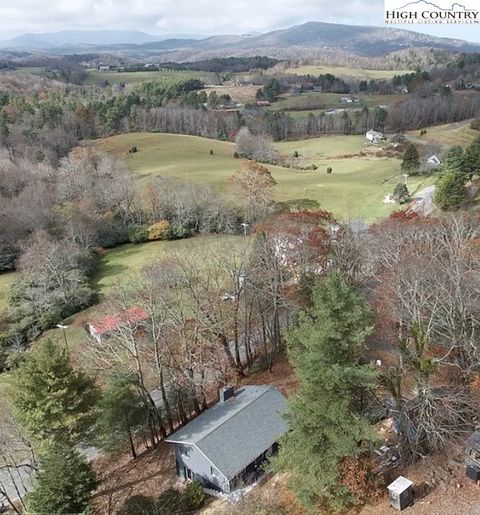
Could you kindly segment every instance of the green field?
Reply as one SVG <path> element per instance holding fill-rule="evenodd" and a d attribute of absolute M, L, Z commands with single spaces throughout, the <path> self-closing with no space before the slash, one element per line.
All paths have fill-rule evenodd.
<path fill-rule="evenodd" d="M 291 157 L 296 149 L 300 154 L 300 162 L 305 165 L 314 164 L 319 168 L 315 171 L 290 169 L 272 166 L 270 168 L 277 184 L 274 189 L 274 199 L 281 201 L 308 198 L 319 202 L 320 206 L 333 212 L 337 217 L 346 219 L 359 217 L 371 221 L 386 216 L 398 207 L 382 204 L 384 194 L 392 192 L 395 185 L 402 180 L 399 159 L 364 157 L 357 155 L 365 145 L 363 136 L 327 136 L 297 142 L 280 142 L 275 145 L 282 155 Z M 97 145 L 119 157 L 126 159 L 129 166 L 143 180 L 156 176 L 168 176 L 201 183 L 207 183 L 223 194 L 230 195 L 232 190 L 229 181 L 232 174 L 241 167 L 241 161 L 233 158 L 234 144 L 185 135 L 136 133 L 116 136 L 96 141 Z M 140 151 L 130 155 L 127 151 L 135 144 Z M 333 167 L 333 174 L 327 175 L 325 171 L 328 166 Z M 410 188 L 415 189 L 419 184 L 412 182 Z"/>
<path fill-rule="evenodd" d="M 426 134 L 420 136 L 420 131 L 411 131 L 407 133 L 415 142 L 428 144 L 429 143 L 438 143 L 442 148 L 444 150 L 450 146 L 458 145 L 465 146 L 469 144 L 474 139 L 480 136 L 480 131 L 469 128 L 471 120 L 466 121 L 458 122 L 436 126 L 428 128 Z"/>
<path fill-rule="evenodd" d="M 14 280 L 15 276 L 15 272 L 0 273 L 0 313 L 7 308 L 7 297 L 10 287 Z"/>
<path fill-rule="evenodd" d="M 409 73 L 409 70 L 380 70 L 360 68 L 343 67 L 339 67 L 324 65 L 305 65 L 301 66 L 289 68 L 284 72 L 300 75 L 311 75 L 316 76 L 329 73 L 341 78 L 372 79 L 390 79 L 394 76 Z"/>
<path fill-rule="evenodd" d="M 156 241 L 136 245 L 130 244 L 121 245 L 107 251 L 101 256 L 97 273 L 93 281 L 93 285 L 102 297 L 110 292 L 113 286 L 121 283 L 135 280 L 135 276 L 143 267 L 155 262 L 170 259 L 175 256 L 182 257 L 187 256 L 194 259 L 207 249 L 211 251 L 216 249 L 220 252 L 230 252 L 236 248 L 240 249 L 245 243 L 245 239 L 241 236 L 211 235 L 173 241 Z M 103 316 L 106 309 L 100 304 L 78 313 L 66 321 L 67 326 L 66 335 L 69 347 L 77 349 L 86 338 L 84 324 L 93 319 Z M 60 343 L 64 342 L 62 330 L 58 329 L 52 329 L 46 333 L 44 337 L 51 337 Z"/>
<path fill-rule="evenodd" d="M 360 108 L 364 106 L 371 107 L 375 107 L 381 105 L 389 105 L 403 97 L 399 94 L 385 95 L 350 95 L 360 98 L 360 103 L 344 104 L 340 103 L 341 98 L 349 95 L 334 93 L 329 93 L 313 92 L 295 96 L 289 96 L 275 102 L 267 109 L 280 110 L 290 110 L 300 112 L 305 116 L 310 112 L 322 112 L 318 110 L 322 108 L 328 109 L 333 108 Z"/>
<path fill-rule="evenodd" d="M 106 81 L 111 85 L 116 85 L 124 83 L 129 84 L 145 81 L 156 80 L 168 84 L 173 84 L 177 82 L 192 79 L 199 79 L 206 83 L 213 82 L 215 75 L 207 72 L 189 71 L 149 71 L 127 72 L 104 71 L 94 70 L 88 70 L 86 79 L 84 84 L 91 85 L 99 85 Z"/>

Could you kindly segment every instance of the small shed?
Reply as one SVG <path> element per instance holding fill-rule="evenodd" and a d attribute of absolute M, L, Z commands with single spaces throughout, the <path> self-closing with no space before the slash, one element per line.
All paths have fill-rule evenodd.
<path fill-rule="evenodd" d="M 413 482 L 410 480 L 400 475 L 396 480 L 391 483 L 387 488 L 389 492 L 390 502 L 391 506 L 400 511 L 406 508 L 412 504 L 413 500 Z"/>

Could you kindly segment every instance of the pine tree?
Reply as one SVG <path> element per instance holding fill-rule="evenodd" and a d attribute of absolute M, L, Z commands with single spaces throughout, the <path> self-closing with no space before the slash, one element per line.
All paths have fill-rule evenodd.
<path fill-rule="evenodd" d="M 13 401 L 17 419 L 29 435 L 34 443 L 41 449 L 45 449 L 53 441 L 65 441 L 77 443 L 79 439 L 92 424 L 92 411 L 98 397 L 98 392 L 92 379 L 81 372 L 74 370 L 65 349 L 61 349 L 50 340 L 46 340 L 28 353 L 25 360 L 16 371 L 14 378 Z"/>
<path fill-rule="evenodd" d="M 402 170 L 409 172 L 413 172 L 417 171 L 420 167 L 420 162 L 419 153 L 417 148 L 415 144 L 409 143 L 406 147 L 404 152 L 403 159 L 401 166 Z"/>
<path fill-rule="evenodd" d="M 442 163 L 442 167 L 441 167 L 443 174 L 448 174 L 446 173 L 453 172 L 463 177 L 464 183 L 468 178 L 469 173 L 468 169 L 468 165 L 466 155 L 464 149 L 460 146 L 453 146 L 448 149 L 443 156 Z"/>
<path fill-rule="evenodd" d="M 449 171 L 437 182 L 434 199 L 434 203 L 442 210 L 451 210 L 459 208 L 465 198 L 466 192 L 463 175 L 452 171 Z"/>
<path fill-rule="evenodd" d="M 81 455 L 72 447 L 64 443 L 56 443 L 48 449 L 41 459 L 41 468 L 34 478 L 33 491 L 27 495 L 27 513 L 34 513 L 63 514 L 70 513 L 83 513 L 87 507 L 93 490 L 96 484 L 95 477 L 91 467 Z"/>
<path fill-rule="evenodd" d="M 312 295 L 312 307 L 301 314 L 297 325 L 288 336 L 288 354 L 299 382 L 299 389 L 287 402 L 286 416 L 290 430 L 282 439 L 276 466 L 279 471 L 288 471 L 292 488 L 306 508 L 316 513 L 321 505 L 336 507 L 343 506 L 354 500 L 354 496 L 342 482 L 339 469 L 342 459 L 356 454 L 363 445 L 374 440 L 372 430 L 358 409 L 358 394 L 373 385 L 374 373 L 370 367 L 358 364 L 363 341 L 371 330 L 369 325 L 370 314 L 365 302 L 338 274 L 332 274 L 323 282 L 314 288 Z"/>
<path fill-rule="evenodd" d="M 480 174 L 480 137 L 478 137 L 467 147 L 465 156 L 466 162 L 466 166 L 468 173 L 468 179 L 470 179 L 474 176 Z"/>
<path fill-rule="evenodd" d="M 127 378 L 121 375 L 113 375 L 107 382 L 98 406 L 99 415 L 95 427 L 96 441 L 104 450 L 111 451 L 119 448 L 128 442 L 133 459 L 137 457 L 133 436 L 133 431 L 144 423 L 147 417 L 147 409 L 144 405 L 141 398 L 135 390 L 131 381 Z"/>

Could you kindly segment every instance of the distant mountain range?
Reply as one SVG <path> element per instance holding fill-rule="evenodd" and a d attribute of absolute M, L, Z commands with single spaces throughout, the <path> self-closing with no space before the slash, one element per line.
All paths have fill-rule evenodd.
<path fill-rule="evenodd" d="M 104 30 L 70 30 L 51 33 L 26 33 L 4 41 L 0 41 L 0 48 L 24 49 L 37 50 L 46 50 L 57 49 L 62 47 L 91 46 L 105 46 L 122 44 L 133 45 L 139 45 L 160 40 L 174 38 L 184 38 L 197 39 L 202 36 L 190 36 L 169 34 L 162 37 L 156 36 L 140 31 Z"/>
<path fill-rule="evenodd" d="M 155 36 L 138 31 L 68 31 L 46 34 L 25 34 L 0 43 L 0 48 L 15 48 L 66 53 L 87 51 L 92 52 L 104 52 L 115 51 L 138 57 L 159 56 L 173 60 L 198 59 L 209 57 L 264 55 L 275 57 L 295 57 L 299 52 L 303 54 L 314 51 L 337 50 L 360 55 L 373 56 L 414 47 L 428 47 L 463 52 L 480 52 L 480 45 L 456 39 L 441 38 L 402 29 L 364 26 L 356 26 L 316 22 L 309 22 L 304 24 L 260 34 L 242 35 L 222 35 L 199 39 L 198 35 L 172 38 Z"/>

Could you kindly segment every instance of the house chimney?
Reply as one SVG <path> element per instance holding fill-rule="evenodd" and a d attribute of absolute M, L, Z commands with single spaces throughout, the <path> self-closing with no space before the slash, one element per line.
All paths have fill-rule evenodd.
<path fill-rule="evenodd" d="M 233 397 L 234 397 L 234 387 L 230 385 L 226 385 L 219 390 L 219 402 L 222 403 Z"/>

